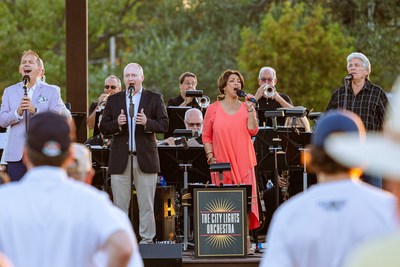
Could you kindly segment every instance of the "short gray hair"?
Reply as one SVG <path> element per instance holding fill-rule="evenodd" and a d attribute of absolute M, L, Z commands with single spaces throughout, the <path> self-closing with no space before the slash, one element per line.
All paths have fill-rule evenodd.
<path fill-rule="evenodd" d="M 271 67 L 265 67 L 267 66 L 263 67 L 260 69 L 258 78 L 261 78 L 262 74 L 266 71 L 268 70 L 272 72 L 273 78 L 276 79 L 276 71 Z"/>
<path fill-rule="evenodd" d="M 361 60 L 364 67 L 368 72 L 367 78 L 369 79 L 369 76 L 371 72 L 371 65 L 369 60 L 363 53 L 357 52 L 352 52 L 347 58 L 347 63 L 349 63 L 352 59 L 357 58 Z"/>
<path fill-rule="evenodd" d="M 104 83 L 106 83 L 108 79 L 116 79 L 117 81 L 118 86 L 121 87 L 121 82 L 120 78 L 115 75 L 111 75 L 109 76 L 105 79 Z"/>
<path fill-rule="evenodd" d="M 184 116 L 185 121 L 187 121 L 191 113 L 198 113 L 198 114 L 203 120 L 203 115 L 201 111 L 199 109 L 195 108 L 192 108 L 188 109 L 185 113 L 185 118 Z"/>

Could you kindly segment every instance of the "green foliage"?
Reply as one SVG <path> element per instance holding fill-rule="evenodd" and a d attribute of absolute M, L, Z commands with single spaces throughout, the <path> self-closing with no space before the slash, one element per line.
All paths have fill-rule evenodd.
<path fill-rule="evenodd" d="M 180 74 L 186 71 L 194 72 L 198 77 L 198 89 L 204 90 L 205 94 L 213 99 L 217 96 L 216 82 L 219 76 L 226 68 L 237 68 L 235 58 L 240 46 L 240 34 L 241 26 L 256 20 L 257 16 L 251 19 L 248 18 L 248 12 L 252 7 L 251 1 L 188 1 L 184 2 L 175 0 L 173 1 L 147 1 L 138 9 L 139 19 L 149 22 L 143 31 L 133 32 L 134 38 L 123 55 L 124 60 L 123 64 L 133 61 L 141 64 L 145 71 L 145 87 L 163 93 L 165 100 L 179 95 L 178 80 Z M 158 6 L 154 9 L 154 2 L 158 2 Z"/>
<path fill-rule="evenodd" d="M 281 5 L 274 5 L 261 22 L 260 27 L 254 28 L 245 28 L 242 32 L 243 44 L 238 55 L 238 63 L 241 70 L 246 74 L 249 91 L 255 92 L 258 87 L 257 80 L 259 69 L 264 66 L 271 66 L 277 71 L 278 85 L 278 91 L 289 94 L 295 105 L 302 105 L 310 109 L 319 110 L 324 110 L 330 97 L 332 90 L 339 86 L 346 73 L 346 56 L 353 51 L 352 38 L 345 36 L 338 23 L 332 22 L 329 10 L 317 5 L 307 7 L 303 4 L 292 5 L 288 2 Z"/>
<path fill-rule="evenodd" d="M 400 59 L 400 50 L 398 45 L 400 41 L 400 29 L 399 24 L 400 2 L 397 0 L 388 0 L 376 1 L 364 0 L 359 3 L 358 7 L 359 12 L 365 15 L 359 17 L 353 24 L 349 25 L 349 30 L 353 35 L 358 37 L 355 45 L 357 50 L 365 54 L 369 59 L 372 66 L 372 70 L 370 78 L 372 82 L 377 84 L 387 91 L 390 91 L 397 76 L 400 75 L 400 66 L 395 59 Z M 368 17 L 368 9 L 371 15 Z"/>
<path fill-rule="evenodd" d="M 370 59 L 372 66 L 371 80 L 389 90 L 400 69 L 400 65 L 392 60 L 400 58 L 398 17 L 400 6 L 398 0 L 353 0 L 333 1 L 329 0 L 291 1 L 293 7 L 278 0 L 261 1 L 247 0 L 102 0 L 88 0 L 89 74 L 89 102 L 95 100 L 102 91 L 105 77 L 113 73 L 122 78 L 123 67 L 128 63 L 134 61 L 143 65 L 145 72 L 145 87 L 163 93 L 166 100 L 178 95 L 178 77 L 182 72 L 191 71 L 197 74 L 199 82 L 198 89 L 202 89 L 213 101 L 217 95 L 216 82 L 219 75 L 227 68 L 239 69 L 246 78 L 246 91 L 254 92 L 257 87 L 256 80 L 259 68 L 265 65 L 273 66 L 278 70 L 279 89 L 289 94 L 297 104 L 320 110 L 324 108 L 332 90 L 339 85 L 345 73 L 346 55 L 353 50 L 364 52 Z M 0 94 L 5 87 L 20 81 L 18 70 L 19 60 L 24 50 L 33 49 L 44 59 L 47 81 L 60 86 L 64 99 L 66 87 L 65 44 L 65 0 L 2 0 L 0 4 L 0 55 L 1 65 Z M 110 65 L 109 56 L 110 52 L 109 41 L 111 36 L 115 36 L 117 61 L 115 68 Z M 375 23 L 373 28 L 366 27 L 371 20 Z M 374 5 L 372 16 L 367 16 Z M 331 13 L 323 8 L 329 8 L 335 12 Z M 309 4 L 306 9 L 301 3 Z M 272 2 L 278 3 L 271 7 Z"/>
<path fill-rule="evenodd" d="M 65 13 L 65 2 L 60 0 L 36 1 L 34 0 L 6 0 L 0 2 L 0 25 L 2 25 L 0 32 L 0 59 L 2 63 L 0 66 L 0 72 L 8 78 L 3 77 L 1 85 L 1 94 L 5 87 L 20 81 L 21 77 L 18 70 L 22 53 L 25 50 L 31 49 L 38 53 L 44 62 L 46 71 L 47 81 L 59 85 L 62 89 L 62 94 L 65 96 Z M 51 10 L 49 13 L 49 6 L 51 6 Z"/>

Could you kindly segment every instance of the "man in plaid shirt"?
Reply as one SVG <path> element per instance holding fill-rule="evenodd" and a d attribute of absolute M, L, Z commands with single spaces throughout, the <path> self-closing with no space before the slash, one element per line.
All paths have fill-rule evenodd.
<path fill-rule="evenodd" d="M 369 77 L 371 70 L 371 66 L 369 60 L 363 53 L 353 52 L 347 58 L 347 70 L 349 75 L 345 77 L 343 86 L 335 90 L 332 95 L 328 105 L 326 111 L 334 109 L 347 109 L 357 114 L 362 120 L 367 131 L 372 131 L 376 132 L 382 130 L 385 114 L 388 107 L 388 98 L 382 88 L 370 82 Z M 376 186 L 381 187 L 381 178 L 369 177 L 364 177 L 364 181 Z"/>

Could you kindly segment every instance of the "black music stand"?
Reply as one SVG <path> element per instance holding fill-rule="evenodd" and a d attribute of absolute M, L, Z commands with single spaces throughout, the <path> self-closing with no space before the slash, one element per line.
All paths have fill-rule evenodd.
<path fill-rule="evenodd" d="M 211 181 L 211 178 L 204 149 L 203 146 L 195 147 L 189 147 L 186 149 L 182 146 L 172 146 L 164 145 L 158 147 L 159 156 L 160 160 L 160 164 L 161 172 L 167 182 L 175 185 L 177 189 L 181 189 L 184 181 L 184 170 L 178 164 L 191 164 L 192 166 L 187 170 L 188 174 L 188 183 L 206 183 Z"/>
<path fill-rule="evenodd" d="M 182 189 L 182 181 L 183 183 L 183 188 L 187 189 L 189 183 L 208 183 L 212 180 L 209 172 L 204 147 L 187 147 L 165 146 L 159 146 L 158 149 L 160 161 L 160 166 L 162 174 L 167 181 L 176 185 L 176 188 Z M 186 204 L 184 207 L 184 250 L 187 250 L 188 240 L 188 207 Z"/>
<path fill-rule="evenodd" d="M 112 196 L 111 191 L 110 183 L 110 179 L 108 173 L 108 163 L 110 151 L 110 149 L 105 147 L 97 146 L 86 146 L 91 150 L 92 158 L 92 166 L 95 170 L 96 172 L 94 177 L 93 178 L 92 185 L 101 190 L 105 191 Z M 98 177 L 98 174 L 100 174 L 101 178 Z"/>
<path fill-rule="evenodd" d="M 269 174 L 274 177 L 275 201 L 276 209 L 279 205 L 279 195 L 278 176 L 278 172 L 282 170 L 287 170 L 288 168 L 285 157 L 285 152 L 283 152 L 281 148 L 280 141 L 273 139 L 279 139 L 279 135 L 277 131 L 272 127 L 260 127 L 254 143 L 256 153 L 257 163 L 257 174 L 261 177 L 263 173 L 268 175 Z"/>
<path fill-rule="evenodd" d="M 76 135 L 78 136 L 79 131 L 81 126 L 85 118 L 86 120 L 86 112 L 71 112 L 71 115 L 74 121 L 76 129 Z M 85 126 L 86 128 L 86 123 Z"/>
<path fill-rule="evenodd" d="M 169 120 L 169 127 L 167 133 L 164 134 L 164 139 L 173 136 L 173 133 L 175 129 L 185 129 L 184 117 L 187 110 L 191 108 L 191 107 L 186 106 L 182 107 L 178 106 L 168 106 L 167 108 L 167 112 Z"/>
<path fill-rule="evenodd" d="M 286 154 L 286 160 L 291 168 L 303 168 L 303 190 L 306 191 L 308 186 L 308 176 L 306 166 L 306 161 L 302 162 L 301 156 L 301 152 L 304 151 L 306 146 L 310 143 L 311 137 L 311 133 L 307 132 L 299 132 L 295 131 L 288 129 L 284 131 L 278 131 L 279 136 L 282 140 L 282 147 Z"/>

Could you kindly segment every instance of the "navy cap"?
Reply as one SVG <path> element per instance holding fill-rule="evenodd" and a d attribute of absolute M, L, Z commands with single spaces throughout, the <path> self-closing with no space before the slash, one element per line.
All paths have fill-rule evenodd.
<path fill-rule="evenodd" d="M 71 143 L 70 135 L 70 128 L 68 123 L 66 117 L 63 116 L 54 112 L 42 112 L 44 113 L 39 113 L 34 116 L 29 120 L 27 136 L 27 140 L 26 142 L 28 147 L 38 152 L 47 157 L 56 157 L 61 155 L 65 152 L 68 151 Z"/>
<path fill-rule="evenodd" d="M 365 128 L 360 118 L 354 113 L 349 111 L 343 110 L 335 110 L 325 113 L 318 121 L 316 127 L 312 135 L 311 140 L 311 144 L 315 145 L 322 148 L 327 137 L 333 133 L 356 132 L 360 133 L 360 134 L 365 132 Z"/>

